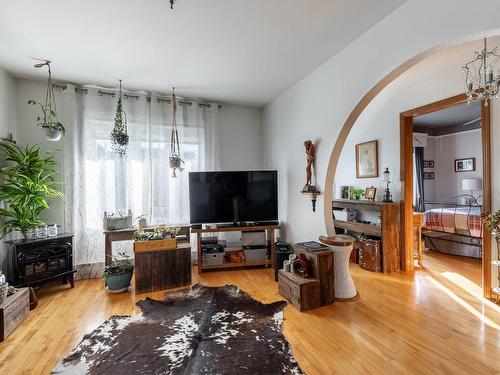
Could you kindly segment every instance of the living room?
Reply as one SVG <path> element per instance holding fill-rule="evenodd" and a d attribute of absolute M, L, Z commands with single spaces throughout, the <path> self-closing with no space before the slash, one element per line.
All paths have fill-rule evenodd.
<path fill-rule="evenodd" d="M 146 5 L 131 2 L 39 3 L 28 1 L 2 4 L 0 22 L 0 137 L 2 141 L 1 219 L 0 286 L 6 292 L 0 306 L 0 370 L 7 373 L 235 373 L 421 373 L 496 373 L 499 367 L 499 262 L 496 232 L 499 204 L 498 130 L 500 126 L 495 47 L 500 46 L 497 2 L 487 0 L 473 7 L 466 1 L 335 1 L 251 3 L 154 0 Z M 475 158 L 481 188 L 470 193 L 477 201 L 479 233 L 471 234 L 471 202 L 440 199 L 440 214 L 453 210 L 453 230 L 432 228 L 425 209 L 419 212 L 415 199 L 418 174 L 414 174 L 416 142 L 407 130 L 418 125 L 418 118 L 453 105 L 467 105 L 468 99 L 480 109 L 482 146 Z M 431 231 L 437 236 L 459 235 L 467 241 L 480 239 L 480 257 L 472 259 L 429 250 Z M 463 173 L 445 160 L 439 168 L 455 178 L 461 196 Z M 26 194 L 35 181 L 44 193 Z M 470 82 L 462 67 L 472 60 Z M 493 51 L 482 66 L 481 51 Z M 468 170 L 466 154 L 458 168 Z M 453 233 L 465 221 L 465 232 Z M 456 213 L 467 209 L 466 220 Z"/>

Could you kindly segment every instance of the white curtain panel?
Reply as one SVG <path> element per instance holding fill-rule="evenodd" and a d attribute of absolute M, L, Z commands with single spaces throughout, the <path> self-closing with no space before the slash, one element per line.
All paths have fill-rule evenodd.
<path fill-rule="evenodd" d="M 196 102 L 178 104 L 177 120 L 182 157 L 185 161 L 185 169 L 174 178 L 169 167 L 170 135 L 172 124 L 172 104 L 155 95 L 140 94 L 138 98 L 131 96 L 123 101 L 123 108 L 127 115 L 128 123 L 129 143 L 126 156 L 120 158 L 113 150 L 110 135 L 113 128 L 118 95 L 99 95 L 99 88 L 87 87 L 88 94 L 76 92 L 69 84 L 62 98 L 62 119 L 67 129 L 64 146 L 65 192 L 65 225 L 67 230 L 75 233 L 75 264 L 104 262 L 103 212 L 126 212 L 130 208 L 134 218 L 144 214 L 150 224 L 189 224 L 188 171 L 218 170 L 219 160 L 217 140 L 218 118 L 218 104 L 201 105 Z M 114 253 L 124 252 L 132 256 L 132 243 L 113 243 Z"/>

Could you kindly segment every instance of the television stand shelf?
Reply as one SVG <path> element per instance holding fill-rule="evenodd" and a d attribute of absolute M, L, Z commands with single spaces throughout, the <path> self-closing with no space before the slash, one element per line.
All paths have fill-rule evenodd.
<path fill-rule="evenodd" d="M 197 234 L 197 261 L 198 273 L 200 273 L 204 270 L 223 269 L 227 269 L 244 267 L 267 266 L 275 267 L 275 231 L 280 228 L 280 224 L 273 224 L 271 225 L 262 225 L 240 226 L 227 226 L 200 228 L 199 227 L 191 228 L 191 233 Z M 270 259 L 262 262 L 252 262 L 232 263 L 226 262 L 219 265 L 204 265 L 202 262 L 201 239 L 203 233 L 212 233 L 235 232 L 259 231 L 266 231 L 268 244 L 270 251 Z"/>

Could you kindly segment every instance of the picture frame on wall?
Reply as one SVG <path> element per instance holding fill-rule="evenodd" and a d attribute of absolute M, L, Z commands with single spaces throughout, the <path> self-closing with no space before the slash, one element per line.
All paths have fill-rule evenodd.
<path fill-rule="evenodd" d="M 429 161 L 428 160 L 424 160 L 423 162 L 423 166 L 424 168 L 428 168 L 429 166 Z"/>
<path fill-rule="evenodd" d="M 455 172 L 466 172 L 475 171 L 476 167 L 475 158 L 464 158 L 462 159 L 455 159 L 454 163 L 455 167 Z"/>
<path fill-rule="evenodd" d="M 372 186 L 365 189 L 365 198 L 371 201 L 375 201 L 376 195 L 376 190 L 378 189 Z"/>
<path fill-rule="evenodd" d="M 423 178 L 424 180 L 428 180 L 429 178 L 429 172 L 423 172 Z"/>
<path fill-rule="evenodd" d="M 428 177 L 429 180 L 433 180 L 435 179 L 435 175 L 434 172 L 429 172 Z"/>
<path fill-rule="evenodd" d="M 434 168 L 434 162 L 433 160 L 429 160 L 428 163 L 428 168 Z"/>
<path fill-rule="evenodd" d="M 379 176 L 378 165 L 378 142 L 379 141 L 375 140 L 355 145 L 356 159 L 356 178 L 374 178 Z"/>

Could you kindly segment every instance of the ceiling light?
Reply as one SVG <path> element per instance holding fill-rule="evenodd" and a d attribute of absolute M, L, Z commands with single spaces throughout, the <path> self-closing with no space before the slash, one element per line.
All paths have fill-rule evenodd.
<path fill-rule="evenodd" d="M 487 42 L 485 37 L 484 42 L 484 49 L 480 52 L 475 52 L 475 58 L 465 64 L 462 68 L 465 76 L 465 93 L 467 96 L 469 103 L 477 99 L 484 100 L 484 106 L 488 105 L 487 99 L 492 98 L 498 98 L 498 96 L 500 85 L 500 74 L 497 70 L 496 76 L 493 71 L 494 65 L 498 60 L 497 47 L 490 51 L 487 50 Z"/>

